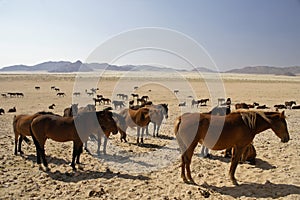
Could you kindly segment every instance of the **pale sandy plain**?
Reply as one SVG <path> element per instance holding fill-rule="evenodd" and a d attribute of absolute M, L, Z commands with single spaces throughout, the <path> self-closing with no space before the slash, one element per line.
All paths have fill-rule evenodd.
<path fill-rule="evenodd" d="M 211 98 L 209 91 L 220 90 L 221 95 L 223 88 L 216 87 L 215 80 L 209 82 L 211 75 L 204 75 L 204 79 L 195 74 L 185 74 L 178 76 L 173 74 L 155 73 L 147 73 L 126 75 L 110 72 L 100 78 L 96 75 L 92 78 L 88 78 L 81 88 L 75 87 L 76 81 L 75 74 L 0 74 L 0 93 L 13 92 L 24 92 L 25 98 L 6 98 L 0 97 L 0 108 L 7 110 L 15 105 L 18 113 L 6 113 L 0 117 L 0 199 L 153 199 L 204 199 L 204 193 L 208 194 L 210 199 L 300 199 L 300 110 L 285 110 L 291 140 L 287 143 L 281 143 L 279 139 L 270 129 L 256 136 L 254 142 L 257 152 L 257 162 L 255 166 L 244 164 L 239 165 L 235 173 L 240 185 L 235 187 L 228 178 L 229 159 L 223 158 L 222 152 L 212 151 L 212 159 L 204 159 L 199 157 L 199 147 L 197 147 L 192 163 L 192 175 L 197 185 L 189 185 L 184 183 L 180 177 L 180 153 L 174 136 L 173 129 L 174 120 L 183 112 L 204 112 L 210 110 L 215 102 L 209 101 L 207 105 L 199 108 L 190 108 L 192 98 Z M 92 85 L 100 88 L 98 93 L 112 99 L 117 99 L 116 93 L 122 93 L 129 94 L 133 92 L 149 96 L 154 103 L 168 103 L 170 108 L 169 113 L 169 119 L 164 121 L 160 132 L 161 138 L 146 137 L 144 146 L 135 146 L 135 130 L 128 129 L 129 143 L 121 143 L 118 135 L 111 135 L 108 146 L 107 155 L 93 156 L 84 152 L 81 157 L 84 168 L 74 175 L 69 165 L 71 158 L 72 142 L 60 143 L 48 140 L 46 144 L 46 152 L 51 170 L 47 173 L 38 169 L 34 145 L 22 144 L 24 156 L 14 155 L 14 136 L 12 126 L 12 122 L 14 114 L 32 114 L 41 110 L 49 111 L 48 106 L 53 103 L 57 105 L 53 111 L 58 114 L 62 114 L 64 108 L 75 102 L 83 103 L 91 99 L 84 92 L 84 88 L 89 89 Z M 271 107 L 275 104 L 281 104 L 289 100 L 295 100 L 299 105 L 300 101 L 300 76 L 295 77 L 252 75 L 241 75 L 223 74 L 221 79 L 225 90 L 225 97 L 230 97 L 233 103 L 244 102 L 251 103 L 255 101 Z M 61 91 L 66 93 L 66 97 L 57 97 L 55 92 L 49 89 L 53 85 L 59 87 Z M 79 97 L 73 99 L 72 93 L 79 90 L 83 94 Z M 187 107 L 179 109 L 177 103 L 187 101 Z M 173 92 L 174 88 L 180 91 L 176 96 Z M 133 91 L 133 86 L 139 86 L 139 90 Z M 90 142 L 91 148 L 95 147 L 95 142 Z M 40 86 L 41 90 L 35 90 L 34 86 Z M 145 82 L 140 76 L 147 77 Z M 96 108 L 101 109 L 103 105 Z"/>

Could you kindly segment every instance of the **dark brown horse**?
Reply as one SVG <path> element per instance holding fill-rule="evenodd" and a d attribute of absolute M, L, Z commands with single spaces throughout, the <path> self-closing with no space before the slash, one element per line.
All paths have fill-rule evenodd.
<path fill-rule="evenodd" d="M 26 140 L 24 141 L 28 143 L 31 141 L 25 136 L 31 136 L 30 131 L 30 127 L 32 120 L 38 116 L 47 114 L 56 115 L 51 112 L 39 112 L 32 115 L 27 115 L 23 114 L 15 116 L 14 115 L 13 123 L 13 127 L 15 138 L 15 147 L 14 154 L 17 155 L 17 152 L 20 152 L 20 154 L 23 154 L 23 152 L 21 149 L 21 145 L 23 140 Z M 19 140 L 19 147 L 18 144 L 18 138 Z M 18 149 L 17 147 L 18 145 Z"/>
<path fill-rule="evenodd" d="M 285 118 L 284 113 L 272 112 L 242 111 L 240 112 L 235 112 L 225 116 L 214 116 L 209 114 L 191 113 L 187 113 L 180 116 L 175 123 L 175 130 L 176 138 L 182 152 L 181 176 L 185 182 L 195 183 L 194 182 L 191 176 L 190 166 L 192 157 L 194 150 L 198 143 L 200 143 L 208 147 L 213 150 L 221 150 L 234 147 L 234 149 L 229 172 L 231 181 L 236 185 L 238 184 L 234 176 L 236 168 L 246 147 L 252 142 L 256 134 L 271 128 L 280 139 L 283 142 L 289 142 L 289 135 Z M 187 179 L 185 175 L 185 169 L 187 172 Z"/>
<path fill-rule="evenodd" d="M 64 113 L 63 117 L 69 117 L 76 116 L 78 112 L 78 104 L 72 104 L 71 106 L 64 109 Z"/>
<path fill-rule="evenodd" d="M 82 153 L 83 142 L 87 141 L 88 138 L 91 133 L 97 133 L 98 131 L 102 131 L 108 137 L 110 133 L 116 134 L 118 130 L 115 122 L 110 111 L 99 111 L 97 112 L 88 112 L 80 113 L 75 117 L 63 117 L 51 115 L 44 115 L 34 118 L 31 124 L 31 134 L 33 138 L 34 142 L 36 146 L 37 156 L 37 164 L 41 165 L 41 157 L 46 170 L 49 170 L 47 161 L 45 157 L 45 151 L 44 147 L 45 143 L 48 138 L 58 142 L 62 142 L 73 141 L 73 151 L 71 167 L 76 171 L 75 164 L 75 159 L 77 164 L 79 163 L 80 154 Z"/>

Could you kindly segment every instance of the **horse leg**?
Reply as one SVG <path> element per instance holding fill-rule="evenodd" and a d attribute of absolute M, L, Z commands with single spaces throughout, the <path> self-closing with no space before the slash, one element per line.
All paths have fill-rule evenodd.
<path fill-rule="evenodd" d="M 80 164 L 80 156 L 83 151 L 82 152 L 83 146 L 83 144 L 77 145 L 80 146 L 76 149 L 79 149 L 77 151 L 76 164 Z"/>
<path fill-rule="evenodd" d="M 181 157 L 182 162 L 181 165 L 181 177 L 186 184 L 188 182 L 186 177 L 185 174 L 185 160 L 183 154 Z"/>
<path fill-rule="evenodd" d="M 156 136 L 158 137 L 160 126 L 160 124 L 157 125 L 157 129 Z"/>
<path fill-rule="evenodd" d="M 106 150 L 108 138 L 104 135 L 104 140 L 103 149 L 103 153 L 106 154 Z"/>
<path fill-rule="evenodd" d="M 149 123 L 146 127 L 146 134 L 148 137 L 149 133 Z"/>
<path fill-rule="evenodd" d="M 18 153 L 19 151 L 21 155 L 25 153 L 21 150 L 21 145 L 23 140 L 23 136 L 21 135 L 20 134 L 18 148 Z"/>
<path fill-rule="evenodd" d="M 100 130 L 97 135 L 98 146 L 97 147 L 97 154 L 100 155 L 100 151 L 101 141 L 101 135 Z"/>
<path fill-rule="evenodd" d="M 15 132 L 15 146 L 14 155 L 17 155 L 18 149 L 17 150 L 18 142 L 18 136 Z"/>
<path fill-rule="evenodd" d="M 72 159 L 71 166 L 74 172 L 75 170 L 76 172 L 75 161 L 75 160 L 78 154 L 78 148 L 77 150 L 76 145 L 74 141 L 73 143 L 73 148 Z"/>
<path fill-rule="evenodd" d="M 137 144 L 139 144 L 140 131 L 140 127 L 137 127 Z"/>
<path fill-rule="evenodd" d="M 45 165 L 46 171 L 49 171 L 50 170 L 48 166 L 48 164 L 46 158 L 45 151 L 44 147 L 42 148 L 40 148 L 40 152 L 42 159 L 44 167 Z"/>
<path fill-rule="evenodd" d="M 143 144 L 144 143 L 143 139 L 144 135 L 145 127 L 142 128 L 141 142 Z"/>
<path fill-rule="evenodd" d="M 155 137 L 156 124 L 157 123 L 153 123 L 153 137 Z"/>
<path fill-rule="evenodd" d="M 234 175 L 238 164 L 240 160 L 242 154 L 245 147 L 234 147 L 234 149 L 232 155 L 230 168 L 229 172 L 230 178 L 232 182 L 234 185 L 238 185 L 237 181 Z"/>

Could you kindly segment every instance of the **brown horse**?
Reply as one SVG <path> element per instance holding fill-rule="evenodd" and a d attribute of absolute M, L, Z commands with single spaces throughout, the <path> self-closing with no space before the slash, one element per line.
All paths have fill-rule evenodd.
<path fill-rule="evenodd" d="M 236 185 L 238 184 L 234 176 L 235 171 L 242 154 L 247 146 L 253 141 L 255 135 L 270 128 L 274 131 L 276 135 L 280 138 L 282 142 L 289 142 L 289 135 L 285 118 L 284 113 L 270 112 L 241 111 L 239 112 L 235 112 L 225 116 L 214 116 L 209 114 L 191 113 L 187 113 L 180 116 L 175 123 L 175 132 L 178 143 L 182 152 L 181 176 L 185 182 L 195 183 L 194 182 L 191 176 L 190 166 L 192 157 L 194 150 L 198 143 L 203 144 L 213 150 L 221 150 L 234 147 L 233 155 L 231 159 L 231 164 L 229 172 L 231 181 Z M 185 169 L 187 172 L 187 179 L 185 175 Z"/>
<path fill-rule="evenodd" d="M 120 115 L 124 117 L 125 119 L 126 124 L 123 131 L 126 132 L 127 128 L 130 127 L 132 128 L 137 127 L 137 144 L 139 144 L 139 140 L 140 136 L 141 135 L 141 143 L 144 143 L 143 138 L 144 132 L 146 127 L 149 123 L 151 120 L 151 118 L 157 118 L 161 112 L 159 109 L 149 108 L 143 107 L 136 110 L 130 109 L 125 109 L 120 112 Z M 142 128 L 142 135 L 140 132 Z"/>
<path fill-rule="evenodd" d="M 164 104 L 153 105 L 145 106 L 149 108 L 154 108 L 159 110 L 162 111 L 155 116 L 157 117 L 152 117 L 151 119 L 151 123 L 153 123 L 153 137 L 155 137 L 155 131 L 156 133 L 157 138 L 159 133 L 160 127 L 161 126 L 164 116 L 167 120 L 168 118 L 168 104 L 162 103 Z M 146 130 L 147 135 L 149 134 L 148 127 L 147 125 Z"/>
<path fill-rule="evenodd" d="M 21 150 L 21 145 L 23 140 L 25 140 L 25 142 L 30 143 L 30 140 L 25 136 L 31 136 L 30 131 L 30 127 L 32 120 L 38 116 L 47 114 L 54 115 L 56 115 L 51 112 L 39 112 L 32 115 L 27 115 L 23 114 L 15 116 L 14 115 L 13 123 L 13 127 L 15 138 L 15 147 L 14 154 L 17 155 L 17 152 L 21 152 L 19 153 L 21 154 L 25 153 Z M 19 140 L 19 147 L 18 144 L 18 138 Z M 18 145 L 18 149 L 17 147 Z"/>
<path fill-rule="evenodd" d="M 78 112 L 78 104 L 72 104 L 71 106 L 64 109 L 64 113 L 63 117 L 69 117 L 76 116 Z"/>
<path fill-rule="evenodd" d="M 256 150 L 253 144 L 254 143 L 252 143 L 248 145 L 242 155 L 240 161 L 242 163 L 246 162 L 246 161 L 250 163 L 248 164 L 254 165 L 256 164 L 256 160 L 255 160 L 257 153 L 256 155 Z M 225 157 L 230 158 L 232 157 L 232 154 L 233 148 L 228 148 L 230 149 L 226 149 L 225 153 Z"/>
<path fill-rule="evenodd" d="M 104 111 L 79 113 L 76 117 L 65 117 L 50 115 L 44 115 L 34 118 L 31 124 L 31 134 L 33 138 L 34 142 L 36 146 L 37 156 L 37 164 L 41 165 L 41 158 L 46 169 L 49 170 L 47 161 L 45 157 L 45 151 L 44 147 L 45 143 L 48 138 L 58 142 L 62 142 L 73 141 L 73 152 L 72 161 L 71 165 L 74 171 L 76 170 L 75 165 L 75 158 L 77 164 L 79 164 L 79 160 L 82 150 L 83 142 L 87 141 L 88 138 L 91 133 L 96 133 L 99 131 L 103 131 L 106 136 L 108 137 L 110 133 L 116 134 L 118 130 L 115 122 L 110 111 Z"/>

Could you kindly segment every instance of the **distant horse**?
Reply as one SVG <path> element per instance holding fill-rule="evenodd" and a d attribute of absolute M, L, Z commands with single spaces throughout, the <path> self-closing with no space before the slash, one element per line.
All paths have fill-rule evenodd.
<path fill-rule="evenodd" d="M 0 108 L 0 115 L 5 114 L 5 112 L 3 108 Z"/>
<path fill-rule="evenodd" d="M 236 105 L 235 103 L 235 108 L 236 110 L 241 109 L 249 109 L 249 108 L 248 104 L 244 103 L 237 103 Z"/>
<path fill-rule="evenodd" d="M 53 108 L 57 105 L 53 104 L 48 107 L 50 109 L 55 109 Z"/>
<path fill-rule="evenodd" d="M 224 104 L 225 100 L 225 98 L 218 98 L 218 104 L 219 106 Z"/>
<path fill-rule="evenodd" d="M 210 112 L 204 113 L 205 114 L 209 114 L 223 116 L 230 114 L 231 112 L 230 106 L 217 106 L 213 108 Z"/>
<path fill-rule="evenodd" d="M 270 108 L 265 105 L 261 105 L 263 106 L 257 106 L 256 109 L 268 109 Z"/>
<path fill-rule="evenodd" d="M 286 103 L 285 101 L 285 106 L 290 109 L 291 109 L 291 107 L 295 104 L 296 106 L 296 102 L 294 101 L 287 101 Z"/>
<path fill-rule="evenodd" d="M 149 96 L 145 95 L 140 98 L 143 99 L 147 102 L 149 100 Z"/>
<path fill-rule="evenodd" d="M 108 98 L 101 98 L 101 102 L 103 102 L 104 106 L 106 104 L 110 104 L 111 102 L 112 101 Z"/>
<path fill-rule="evenodd" d="M 207 101 L 209 101 L 209 99 L 200 99 L 199 101 L 198 99 L 198 104 L 200 104 L 202 106 L 207 104 Z"/>
<path fill-rule="evenodd" d="M 14 108 L 10 108 L 8 111 L 8 113 L 16 112 L 16 107 L 12 107 Z"/>
<path fill-rule="evenodd" d="M 291 108 L 293 109 L 300 109 L 300 105 L 296 105 Z"/>
<path fill-rule="evenodd" d="M 62 97 L 66 96 L 67 95 L 63 92 L 59 92 L 58 91 L 57 96 Z"/>
<path fill-rule="evenodd" d="M 40 87 L 39 86 L 35 86 L 36 91 L 37 90 L 40 90 Z"/>
<path fill-rule="evenodd" d="M 132 93 L 131 96 L 134 98 L 139 98 L 139 95 L 137 94 Z"/>
<path fill-rule="evenodd" d="M 178 104 L 179 107 L 183 107 L 186 106 L 186 102 L 182 102 Z"/>
<path fill-rule="evenodd" d="M 98 98 L 93 98 L 95 105 L 95 107 L 97 103 L 100 105 L 102 101 L 101 97 L 100 99 Z"/>
<path fill-rule="evenodd" d="M 273 106 L 276 108 L 279 109 L 287 109 L 286 105 L 281 104 L 277 104 Z"/>
<path fill-rule="evenodd" d="M 137 98 L 137 102 L 138 106 L 140 102 L 140 104 L 145 104 L 147 101 L 145 99 L 141 98 Z"/>
<path fill-rule="evenodd" d="M 173 90 L 174 94 L 178 94 L 179 92 L 179 90 L 174 90 L 174 92 Z"/>
<path fill-rule="evenodd" d="M 125 107 L 125 105 L 124 101 L 119 101 L 116 100 L 112 101 L 112 103 L 114 106 L 116 110 L 118 106 L 121 110 L 122 107 Z"/>
<path fill-rule="evenodd" d="M 240 111 L 242 112 L 235 112 L 225 116 L 213 116 L 208 114 L 192 113 L 186 113 L 177 118 L 175 125 L 175 132 L 178 143 L 182 152 L 181 176 L 185 182 L 195 183 L 194 182 L 191 176 L 190 165 L 194 150 L 198 143 L 198 142 L 207 146 L 204 138 L 208 135 L 208 137 L 213 136 L 217 130 L 221 127 L 222 129 L 217 141 L 211 148 L 213 150 L 221 150 L 234 147 L 234 152 L 231 160 L 231 164 L 229 172 L 231 181 L 236 185 L 238 184 L 234 175 L 237 166 L 245 149 L 254 139 L 255 135 L 270 128 L 274 131 L 276 135 L 280 138 L 282 142 L 289 142 L 289 133 L 287 129 L 287 125 L 283 111 L 282 113 L 274 112 Z M 185 175 L 185 169 L 187 172 L 187 179 Z"/>
<path fill-rule="evenodd" d="M 194 99 L 192 99 L 191 103 L 191 107 L 194 107 L 194 105 L 197 105 L 198 108 L 198 101 Z"/>
<path fill-rule="evenodd" d="M 33 138 L 34 142 L 36 146 L 37 158 L 37 164 L 41 165 L 41 157 L 46 170 L 49 170 L 47 161 L 45 155 L 45 151 L 44 146 L 47 138 L 51 139 L 58 142 L 62 142 L 73 141 L 73 150 L 72 161 L 71 166 L 74 171 L 76 170 L 75 163 L 75 159 L 77 164 L 81 163 L 80 162 L 80 155 L 82 152 L 83 143 L 87 140 L 89 135 L 92 133 L 96 133 L 99 131 L 103 131 L 107 138 L 112 131 L 115 135 L 118 131 L 116 124 L 112 116 L 112 113 L 108 111 L 101 111 L 97 112 L 85 112 L 78 114 L 75 118 L 71 117 L 63 117 L 51 115 L 44 115 L 34 118 L 31 124 L 31 134 Z"/>
<path fill-rule="evenodd" d="M 30 125 L 33 119 L 38 116 L 46 114 L 48 114 L 55 115 L 51 112 L 39 112 L 32 115 L 27 115 L 23 114 L 15 116 L 14 115 L 13 122 L 13 129 L 15 137 L 15 149 L 14 154 L 17 155 L 17 152 L 21 152 L 19 153 L 21 154 L 25 153 L 21 150 L 21 146 L 23 139 L 27 143 L 31 142 L 30 141 L 26 136 L 31 136 L 30 131 Z M 18 138 L 19 140 L 19 147 L 18 144 Z M 18 150 L 17 148 L 18 145 Z"/>
<path fill-rule="evenodd" d="M 74 92 L 73 95 L 76 96 L 80 96 L 82 94 L 79 92 Z"/>
<path fill-rule="evenodd" d="M 162 103 L 164 104 L 153 105 L 147 106 L 145 107 L 152 108 L 150 107 L 157 109 L 161 111 L 155 118 L 151 118 L 151 123 L 153 123 L 153 137 L 155 137 L 155 131 L 156 133 L 157 138 L 159 133 L 160 127 L 161 126 L 164 116 L 167 120 L 168 118 L 168 104 Z M 150 126 L 147 126 L 146 129 L 146 133 L 149 134 L 148 127 Z"/>
<path fill-rule="evenodd" d="M 56 87 L 55 86 L 51 86 L 51 90 L 55 90 Z"/>
<path fill-rule="evenodd" d="M 122 131 L 126 132 L 127 128 L 130 127 L 132 128 L 137 127 L 137 144 L 139 144 L 140 142 L 139 140 L 141 135 L 141 144 L 142 143 L 144 143 L 143 138 L 144 132 L 146 127 L 150 122 L 152 117 L 153 118 L 157 118 L 161 111 L 153 108 L 149 108 L 143 107 L 137 110 L 129 109 L 123 109 L 119 114 L 125 118 L 126 125 L 124 130 Z M 142 128 L 142 132 L 140 135 L 141 130 Z"/>
<path fill-rule="evenodd" d="M 60 89 L 56 87 L 53 89 L 57 92 L 61 90 Z"/>

